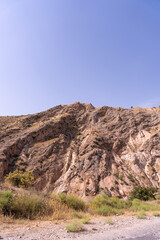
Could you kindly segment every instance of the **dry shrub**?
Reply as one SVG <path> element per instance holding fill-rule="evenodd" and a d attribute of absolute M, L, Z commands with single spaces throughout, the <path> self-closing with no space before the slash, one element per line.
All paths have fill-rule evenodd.
<path fill-rule="evenodd" d="M 48 200 L 47 207 L 48 214 L 46 215 L 50 215 L 52 218 L 53 219 L 59 220 L 60 219 L 64 219 L 68 218 L 69 212 L 68 206 L 67 206 L 63 203 L 60 201 L 58 197 L 54 195 L 55 196 L 51 196 Z"/>
<path fill-rule="evenodd" d="M 73 220 L 71 223 L 66 226 L 66 230 L 70 232 L 78 232 L 83 231 L 83 225 L 81 221 L 79 220 Z"/>
<path fill-rule="evenodd" d="M 78 211 L 80 210 L 84 211 L 86 208 L 85 202 L 81 199 L 76 196 L 75 196 L 71 194 L 67 194 L 69 195 L 62 193 L 58 195 L 62 203 L 66 204 L 68 207 Z"/>
<path fill-rule="evenodd" d="M 81 218 L 81 222 L 84 224 L 88 224 L 90 222 L 91 218 L 90 217 L 86 217 L 82 219 Z"/>
<path fill-rule="evenodd" d="M 146 219 L 147 217 L 146 213 L 143 211 L 139 212 L 139 214 L 137 215 L 137 219 Z"/>

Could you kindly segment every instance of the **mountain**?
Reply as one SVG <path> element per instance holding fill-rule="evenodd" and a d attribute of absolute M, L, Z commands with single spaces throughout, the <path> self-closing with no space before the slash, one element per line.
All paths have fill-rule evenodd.
<path fill-rule="evenodd" d="M 0 181 L 4 181 L 4 176 L 15 169 L 29 170 L 33 171 L 36 179 L 35 184 L 36 189 L 41 190 L 60 192 L 72 192 L 82 197 L 87 196 L 94 195 L 100 192 L 104 192 L 113 196 L 118 196 L 125 197 L 136 185 L 159 187 L 160 183 L 160 107 L 146 109 L 142 108 L 123 109 L 119 107 L 115 108 L 104 106 L 97 109 L 90 104 L 84 104 L 77 102 L 70 105 L 60 105 L 43 112 L 37 114 L 22 116 L 12 116 L 0 117 Z"/>

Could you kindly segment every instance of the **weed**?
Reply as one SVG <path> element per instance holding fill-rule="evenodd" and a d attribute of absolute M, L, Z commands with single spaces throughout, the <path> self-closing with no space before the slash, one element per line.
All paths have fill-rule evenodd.
<path fill-rule="evenodd" d="M 106 216 L 112 215 L 117 213 L 117 211 L 113 208 L 109 206 L 105 205 L 104 205 L 100 207 L 96 209 L 95 208 L 95 213 L 99 215 Z"/>
<path fill-rule="evenodd" d="M 84 216 L 82 213 L 74 211 L 74 212 L 71 213 L 71 215 L 72 217 L 82 219 Z"/>
<path fill-rule="evenodd" d="M 137 219 L 146 219 L 146 217 L 147 217 L 145 212 L 143 211 L 141 212 L 137 215 Z"/>
<path fill-rule="evenodd" d="M 89 218 L 91 217 L 86 217 L 82 219 L 81 218 L 81 222 L 84 224 L 88 224 L 91 219 Z"/>
<path fill-rule="evenodd" d="M 153 211 L 160 210 L 160 205 L 158 204 L 159 203 L 155 204 L 148 202 L 144 202 L 137 199 L 134 199 L 132 202 L 131 210 L 134 211 Z"/>
<path fill-rule="evenodd" d="M 158 217 L 160 217 L 160 212 L 155 212 L 154 211 L 153 216 Z"/>
<path fill-rule="evenodd" d="M 62 193 L 63 194 L 59 194 L 59 197 L 63 203 L 67 204 L 68 207 L 73 209 L 76 210 L 85 210 L 86 207 L 84 201 L 75 196 L 71 194 L 67 195 Z"/>
<path fill-rule="evenodd" d="M 83 225 L 81 221 L 77 220 L 73 220 L 70 224 L 66 225 L 66 230 L 69 232 L 78 232 L 83 231 Z"/>
<path fill-rule="evenodd" d="M 77 133 L 78 136 L 82 134 L 81 133 L 80 131 L 78 132 Z"/>
<path fill-rule="evenodd" d="M 114 221 L 112 219 L 108 218 L 106 220 L 106 224 L 111 225 L 115 224 L 114 223 Z"/>
<path fill-rule="evenodd" d="M 10 191 L 1 191 L 0 194 L 0 212 L 4 215 L 8 215 L 9 213 L 10 206 L 12 201 L 12 192 Z"/>

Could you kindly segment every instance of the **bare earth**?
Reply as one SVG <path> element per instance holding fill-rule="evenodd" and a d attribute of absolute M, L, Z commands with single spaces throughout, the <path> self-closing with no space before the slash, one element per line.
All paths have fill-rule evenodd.
<path fill-rule="evenodd" d="M 66 231 L 65 226 L 68 222 L 57 222 L 57 223 L 49 221 L 45 221 L 40 222 L 34 221 L 35 222 L 15 223 L 8 224 L 2 223 L 0 225 L 0 239 L 9 240 L 15 240 L 19 239 L 26 240 L 39 240 L 37 239 L 46 240 L 64 240 L 62 239 L 68 240 L 72 239 L 81 240 L 122 240 L 120 239 L 127 240 L 160 240 L 160 218 L 156 217 L 153 217 L 145 219 L 137 219 L 131 216 L 127 217 L 118 216 L 113 218 L 114 224 L 113 225 L 109 225 L 105 223 L 106 218 L 93 218 L 90 223 L 84 226 L 85 228 L 83 232 L 77 233 L 70 233 Z"/>

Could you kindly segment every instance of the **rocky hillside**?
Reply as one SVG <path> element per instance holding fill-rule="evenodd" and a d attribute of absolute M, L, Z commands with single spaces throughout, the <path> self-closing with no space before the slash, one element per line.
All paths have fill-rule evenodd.
<path fill-rule="evenodd" d="M 135 185 L 159 187 L 160 183 L 160 107 L 147 109 L 141 108 L 124 109 L 105 106 L 100 108 L 95 108 L 90 104 L 82 104 L 78 102 L 71 105 L 60 105 L 41 113 L 24 116 L 0 117 L 0 181 L 2 182 L 6 174 L 16 169 L 32 170 L 36 178 L 35 187 L 40 190 L 53 190 L 57 192 L 72 192 L 77 194 L 82 197 L 90 195 L 94 195 L 100 192 L 105 192 L 114 196 L 126 196 Z"/>

